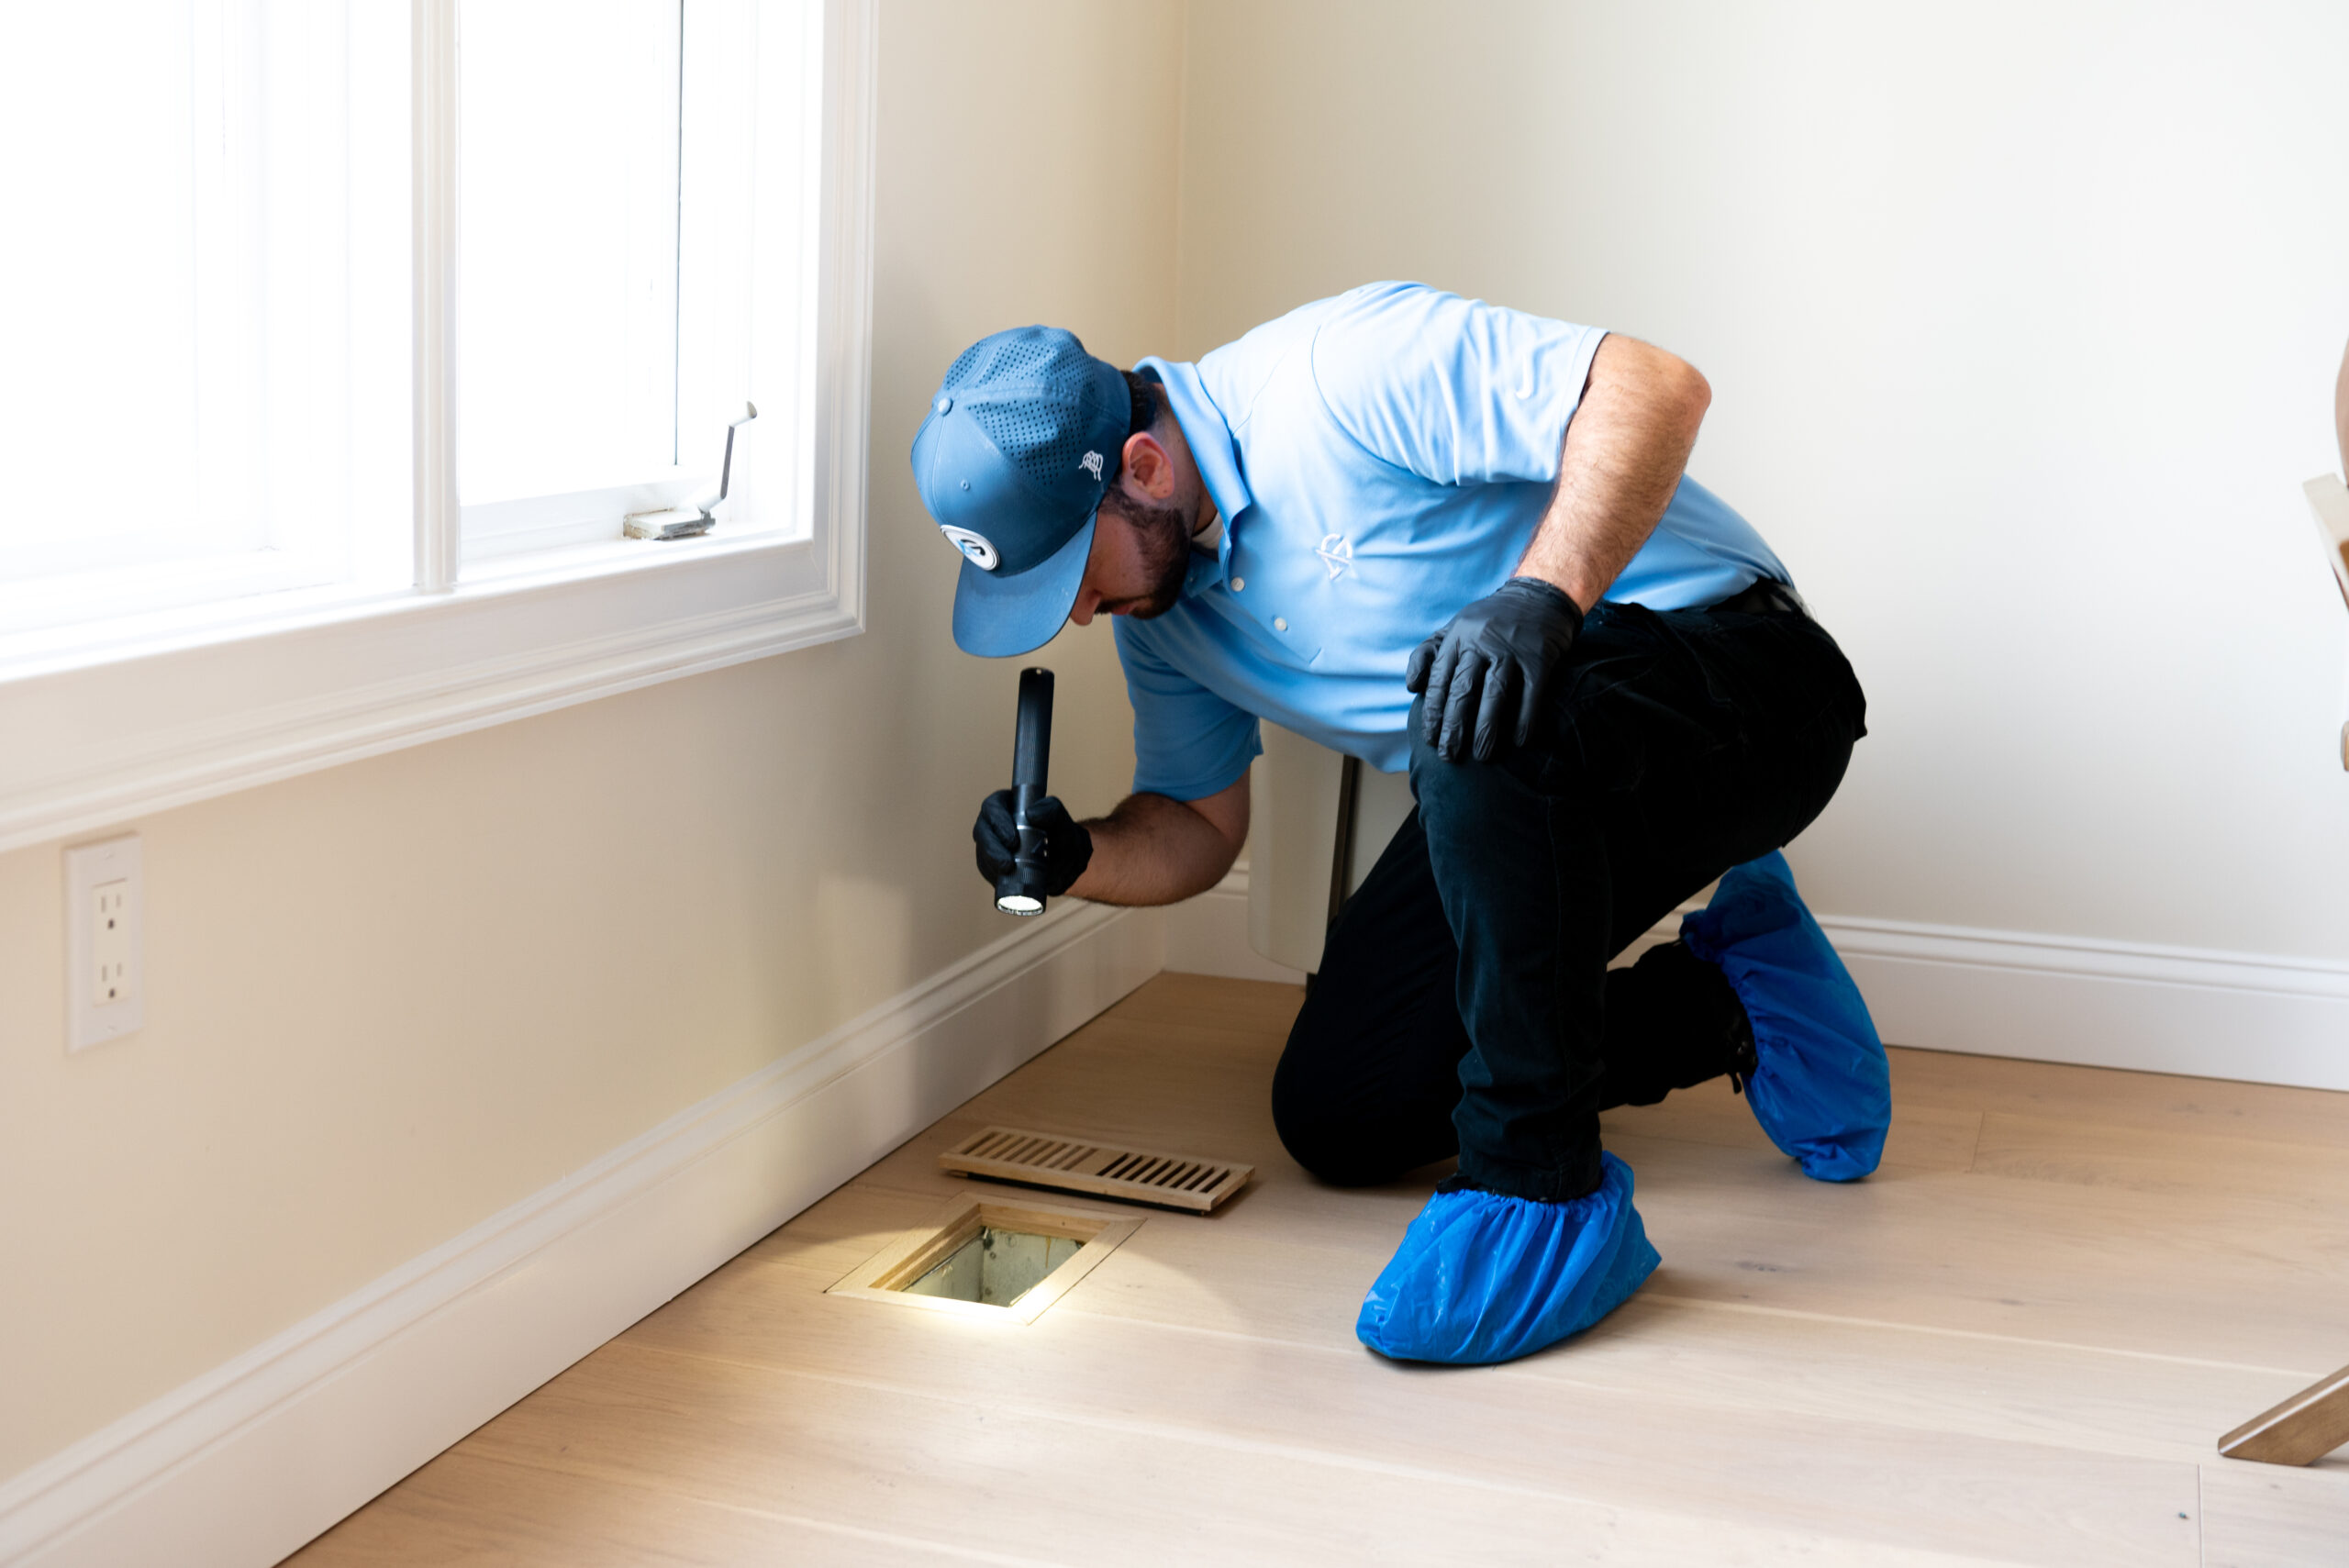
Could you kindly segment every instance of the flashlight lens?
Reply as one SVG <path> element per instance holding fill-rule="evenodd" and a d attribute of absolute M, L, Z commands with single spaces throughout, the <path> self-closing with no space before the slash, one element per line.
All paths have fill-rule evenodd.
<path fill-rule="evenodd" d="M 997 897 L 996 906 L 999 911 L 1019 916 L 1031 916 L 1041 913 L 1044 906 L 1041 899 L 1024 895 L 1007 895 Z"/>

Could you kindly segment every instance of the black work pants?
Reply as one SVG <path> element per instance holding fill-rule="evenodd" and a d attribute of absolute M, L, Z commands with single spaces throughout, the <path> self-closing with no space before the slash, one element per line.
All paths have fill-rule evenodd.
<path fill-rule="evenodd" d="M 1350 1184 L 1378 1183 L 1457 1152 L 1461 1179 L 1491 1191 L 1553 1202 L 1583 1195 L 1599 1184 L 1599 1113 L 1725 1073 L 1736 1000 L 1720 973 L 1675 943 L 1612 973 L 1609 962 L 1685 899 L 1733 866 L 1785 845 L 1831 799 L 1864 727 L 1865 699 L 1848 663 L 1826 631 L 1798 612 L 1673 611 L 1604 602 L 1593 609 L 1555 682 L 1550 712 L 1529 745 L 1491 762 L 1445 762 L 1415 737 L 1410 771 L 1417 807 L 1340 916 L 1274 1079 L 1275 1120 L 1292 1156 L 1325 1180 Z"/>

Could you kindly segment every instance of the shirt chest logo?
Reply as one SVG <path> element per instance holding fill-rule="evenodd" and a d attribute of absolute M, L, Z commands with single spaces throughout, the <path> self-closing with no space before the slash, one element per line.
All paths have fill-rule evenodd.
<path fill-rule="evenodd" d="M 1341 533 L 1330 532 L 1324 537 L 1315 552 L 1325 564 L 1330 581 L 1333 582 L 1354 566 L 1351 544 Z"/>

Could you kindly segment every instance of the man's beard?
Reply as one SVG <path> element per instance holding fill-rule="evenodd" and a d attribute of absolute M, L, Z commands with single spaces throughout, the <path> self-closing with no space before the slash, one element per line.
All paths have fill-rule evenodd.
<path fill-rule="evenodd" d="M 1131 495 L 1119 495 L 1113 500 L 1105 499 L 1101 513 L 1118 518 L 1134 530 L 1141 559 L 1153 586 L 1145 596 L 1119 601 L 1115 612 L 1146 619 L 1163 615 L 1178 602 L 1188 575 L 1191 554 L 1192 521 L 1178 506 L 1135 500 Z"/>

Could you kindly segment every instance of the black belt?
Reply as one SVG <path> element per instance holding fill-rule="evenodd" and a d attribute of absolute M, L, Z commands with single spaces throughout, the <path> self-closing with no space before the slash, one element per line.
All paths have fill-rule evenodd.
<path fill-rule="evenodd" d="M 1707 607 L 1712 610 L 1743 614 L 1774 614 L 1791 613 L 1808 617 L 1807 606 L 1789 584 L 1763 577 L 1737 594 Z"/>

